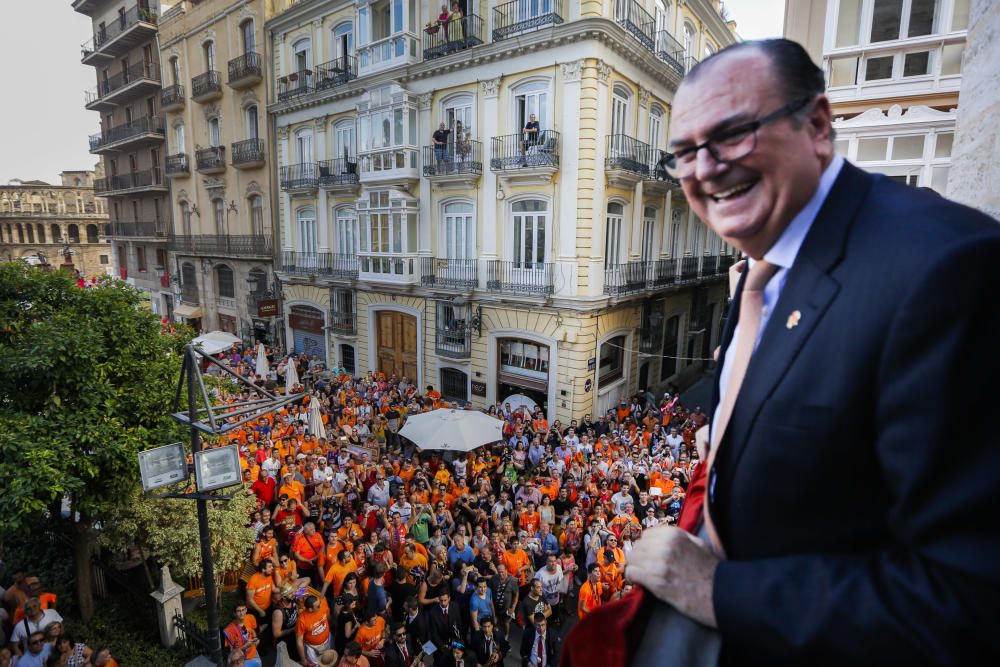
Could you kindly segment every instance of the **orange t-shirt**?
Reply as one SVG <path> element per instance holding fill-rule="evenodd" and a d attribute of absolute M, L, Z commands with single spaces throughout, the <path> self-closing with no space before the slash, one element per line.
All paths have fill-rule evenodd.
<path fill-rule="evenodd" d="M 353 559 L 343 566 L 337 561 L 326 569 L 325 575 L 324 579 L 332 585 L 334 596 L 340 595 L 344 580 L 352 572 L 357 572 L 357 565 Z"/>
<path fill-rule="evenodd" d="M 247 582 L 247 590 L 251 595 L 253 602 L 261 609 L 266 610 L 270 607 L 271 603 L 272 592 L 274 588 L 274 582 L 273 577 L 257 572 L 251 576 Z"/>
<path fill-rule="evenodd" d="M 261 561 L 269 559 L 274 555 L 276 547 L 276 540 L 272 538 L 273 539 L 259 542 L 260 547 L 257 558 L 255 560 L 254 565 L 258 565 Z"/>
<path fill-rule="evenodd" d="M 599 582 L 594 586 L 588 579 L 581 587 L 579 592 L 578 611 L 579 618 L 583 618 L 586 614 L 591 612 L 601 604 L 604 585 Z"/>
<path fill-rule="evenodd" d="M 322 607 L 314 612 L 303 611 L 299 616 L 296 626 L 296 637 L 302 637 L 305 644 L 314 646 L 323 645 L 330 638 L 330 627 L 328 614 Z"/>
<path fill-rule="evenodd" d="M 241 648 L 256 637 L 257 624 L 256 617 L 248 613 L 244 618 L 242 627 L 243 633 L 235 620 L 228 626 L 224 630 L 224 635 L 226 639 L 226 643 L 233 649 Z M 252 659 L 256 657 L 257 651 L 256 646 L 249 646 L 245 653 L 246 659 Z"/>
<path fill-rule="evenodd" d="M 530 513 L 524 512 L 519 519 L 519 527 L 529 533 L 533 537 L 538 531 L 541 519 L 539 514 L 536 512 Z"/>
<path fill-rule="evenodd" d="M 519 573 L 520 568 L 531 563 L 526 552 L 522 548 L 515 551 L 507 550 L 500 556 L 500 560 L 506 567 L 511 576 L 517 576 L 519 581 L 519 585 L 525 585 L 527 582 L 527 572 Z"/>
<path fill-rule="evenodd" d="M 374 616 L 376 621 L 374 625 L 361 624 L 358 629 L 354 639 L 361 647 L 363 651 L 370 652 L 378 649 L 378 645 L 382 637 L 386 623 L 384 618 L 380 616 Z"/>

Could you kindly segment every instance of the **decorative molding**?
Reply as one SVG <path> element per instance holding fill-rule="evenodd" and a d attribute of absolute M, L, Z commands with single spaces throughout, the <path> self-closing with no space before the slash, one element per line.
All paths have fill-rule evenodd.
<path fill-rule="evenodd" d="M 323 19 L 321 18 L 317 18 L 312 21 L 312 25 L 315 30 L 320 31 L 322 28 L 323 23 Z"/>
<path fill-rule="evenodd" d="M 571 82 L 580 81 L 584 60 L 580 58 L 579 60 L 571 61 L 560 64 L 560 68 L 562 77 L 566 82 Z"/>
<path fill-rule="evenodd" d="M 242 23 L 246 18 L 255 19 L 258 13 L 249 5 L 243 5 L 240 10 L 237 17 L 237 24 Z"/>
<path fill-rule="evenodd" d="M 422 111 L 427 110 L 431 107 L 432 93 L 422 93 L 417 96 L 418 105 L 418 109 Z"/>
<path fill-rule="evenodd" d="M 203 44 L 210 41 L 215 42 L 217 38 L 216 30 L 212 29 L 207 29 L 201 34 L 200 43 Z"/>
<path fill-rule="evenodd" d="M 860 127 L 874 127 L 886 125 L 897 125 L 913 123 L 955 122 L 957 118 L 957 108 L 953 108 L 946 112 L 937 110 L 923 105 L 912 106 L 904 112 L 900 105 L 892 105 L 885 113 L 879 108 L 872 108 L 850 119 L 839 117 L 834 119 L 833 125 L 836 129 Z"/>
<path fill-rule="evenodd" d="M 176 129 L 177 127 L 181 127 L 185 124 L 182 117 L 174 117 L 171 121 L 171 125 L 170 125 L 172 129 Z"/>
<path fill-rule="evenodd" d="M 277 133 L 278 139 L 283 141 L 288 139 L 289 133 L 289 128 L 286 124 L 285 126 L 279 126 L 277 129 Z"/>
<path fill-rule="evenodd" d="M 481 88 L 485 97 L 492 98 L 499 96 L 499 90 L 502 77 L 497 77 L 495 78 L 481 81 Z"/>
<path fill-rule="evenodd" d="M 217 190 L 220 189 L 224 190 L 225 186 L 225 179 L 222 177 L 205 177 L 203 180 L 203 186 L 207 189 Z M 213 198 L 225 198 L 224 191 L 223 193 L 213 192 Z"/>
<path fill-rule="evenodd" d="M 190 201 L 188 194 L 185 189 L 180 189 L 177 193 L 177 201 L 180 202 L 186 201 Z"/>
<path fill-rule="evenodd" d="M 598 60 L 596 65 L 598 77 L 601 83 L 607 84 L 610 76 L 613 70 L 613 67 L 602 60 Z"/>
<path fill-rule="evenodd" d="M 259 106 L 260 102 L 259 98 L 256 93 L 253 89 L 247 89 L 243 94 L 241 100 L 241 108 L 245 109 L 247 107 L 255 104 Z"/>
<path fill-rule="evenodd" d="M 264 196 L 264 191 L 257 181 L 250 181 L 246 187 L 245 198 L 248 198 L 254 195 Z"/>
<path fill-rule="evenodd" d="M 327 130 L 328 116 L 324 115 L 318 117 L 314 119 L 314 128 L 317 133 L 325 133 Z"/>
<path fill-rule="evenodd" d="M 210 120 L 214 118 L 221 118 L 221 111 L 220 106 L 216 103 L 211 103 L 213 104 L 204 105 L 203 110 L 204 116 L 206 120 Z"/>
<path fill-rule="evenodd" d="M 648 89 L 640 85 L 639 90 L 639 105 L 644 108 L 649 106 L 649 103 L 651 95 L 651 91 Z"/>

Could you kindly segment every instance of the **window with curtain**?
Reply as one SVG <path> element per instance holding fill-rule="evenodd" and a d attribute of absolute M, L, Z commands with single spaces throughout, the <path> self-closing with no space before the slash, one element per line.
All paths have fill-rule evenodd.
<path fill-rule="evenodd" d="M 235 284 L 233 271 L 227 266 L 221 265 L 216 268 L 216 273 L 217 293 L 219 297 L 226 298 L 235 298 Z"/>

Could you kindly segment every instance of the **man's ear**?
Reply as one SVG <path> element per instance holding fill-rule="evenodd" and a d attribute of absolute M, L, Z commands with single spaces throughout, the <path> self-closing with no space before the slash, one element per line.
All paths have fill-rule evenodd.
<path fill-rule="evenodd" d="M 833 133 L 832 122 L 832 112 L 828 98 L 824 95 L 819 95 L 815 102 L 807 120 L 813 136 L 813 141 L 818 154 L 824 157 L 831 157 L 833 153 L 832 140 Z"/>

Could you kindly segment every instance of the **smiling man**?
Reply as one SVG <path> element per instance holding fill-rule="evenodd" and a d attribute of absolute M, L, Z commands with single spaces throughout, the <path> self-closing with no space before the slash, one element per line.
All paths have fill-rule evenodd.
<path fill-rule="evenodd" d="M 823 74 L 799 45 L 783 39 L 737 44 L 706 60 L 687 75 L 674 100 L 667 172 L 680 181 L 690 206 L 718 235 L 749 257 L 733 296 L 716 376 L 706 460 L 691 483 L 678 525 L 650 528 L 631 552 L 625 575 L 646 591 L 600 608 L 579 623 L 565 645 L 564 665 L 806 664 L 811 665 L 1000 664 L 1000 529 L 993 510 L 1000 505 L 1000 454 L 992 418 L 991 386 L 1000 372 L 996 343 L 1000 319 L 993 288 L 1000 279 L 1000 229 L 994 220 L 936 195 L 863 172 L 833 154 L 830 104 L 824 94 Z"/>

